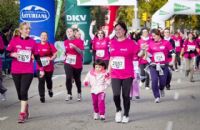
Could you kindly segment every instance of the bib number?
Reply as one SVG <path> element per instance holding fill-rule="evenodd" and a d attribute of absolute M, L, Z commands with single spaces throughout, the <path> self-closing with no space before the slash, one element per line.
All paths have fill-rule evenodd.
<path fill-rule="evenodd" d="M 179 41 L 175 41 L 175 47 L 179 47 L 180 46 L 180 42 Z"/>
<path fill-rule="evenodd" d="M 155 62 L 161 62 L 165 61 L 165 56 L 163 52 L 158 52 L 154 54 L 154 58 Z"/>
<path fill-rule="evenodd" d="M 111 67 L 114 69 L 121 69 L 119 70 L 125 69 L 125 58 L 123 57 L 114 57 L 112 61 Z"/>
<path fill-rule="evenodd" d="M 66 58 L 66 63 L 73 65 L 77 64 L 76 63 L 76 55 L 70 55 L 68 54 Z"/>
<path fill-rule="evenodd" d="M 31 51 L 29 50 L 20 50 L 17 52 L 18 56 L 17 60 L 21 62 L 25 62 L 26 63 L 30 62 L 31 58 Z"/>
<path fill-rule="evenodd" d="M 188 45 L 187 48 L 188 46 L 188 51 L 194 51 L 195 50 L 195 46 L 193 45 Z"/>
<path fill-rule="evenodd" d="M 96 52 L 96 56 L 101 57 L 101 58 L 105 56 L 105 51 L 103 50 L 97 50 Z"/>
<path fill-rule="evenodd" d="M 50 60 L 49 62 L 48 57 L 41 57 L 40 59 L 43 67 L 44 67 L 50 64 Z"/>

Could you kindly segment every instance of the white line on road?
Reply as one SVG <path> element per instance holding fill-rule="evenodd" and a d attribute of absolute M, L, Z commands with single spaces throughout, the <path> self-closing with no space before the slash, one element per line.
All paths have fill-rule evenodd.
<path fill-rule="evenodd" d="M 55 94 L 54 93 L 54 97 L 59 95 L 63 93 L 62 91 L 60 92 L 59 92 Z"/>
<path fill-rule="evenodd" d="M 172 121 L 168 121 L 167 125 L 166 130 L 172 130 L 173 124 L 173 122 Z"/>
<path fill-rule="evenodd" d="M 4 117 L 0 117 L 0 121 L 3 121 L 7 119 L 9 117 L 5 116 Z"/>
<path fill-rule="evenodd" d="M 174 96 L 174 100 L 178 100 L 179 98 L 179 93 L 177 92 L 175 92 Z"/>
<path fill-rule="evenodd" d="M 61 74 L 63 75 L 56 75 L 52 77 L 52 80 L 54 80 L 60 77 L 65 77 L 65 74 Z"/>

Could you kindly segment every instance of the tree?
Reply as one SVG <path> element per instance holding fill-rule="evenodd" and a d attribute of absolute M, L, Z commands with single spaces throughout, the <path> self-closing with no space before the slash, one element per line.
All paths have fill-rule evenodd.
<path fill-rule="evenodd" d="M 66 31 L 65 15 L 65 8 L 64 10 L 65 4 L 62 4 L 61 10 L 60 14 L 61 12 L 60 18 L 58 24 L 58 26 L 57 31 L 55 36 L 56 38 L 55 37 L 56 41 L 63 41 L 66 35 L 65 31 Z M 63 3 L 65 3 L 64 1 Z"/>
<path fill-rule="evenodd" d="M 108 12 L 107 13 L 107 8 L 105 7 L 101 7 L 97 6 L 95 7 L 91 7 L 91 20 L 96 20 L 97 22 L 96 21 L 96 26 L 95 30 L 100 28 L 105 25 L 105 18 L 106 20 L 105 16 Z"/>
<path fill-rule="evenodd" d="M 16 29 L 14 28 L 18 27 L 19 21 L 19 4 L 17 2 L 19 1 L 15 0 L 0 0 L 0 27 L 1 31 L 2 29 L 12 25 L 12 29 Z"/>
<path fill-rule="evenodd" d="M 134 7 L 132 6 L 127 6 L 129 7 L 124 6 L 122 7 L 120 7 L 118 11 L 118 16 L 117 14 L 118 18 L 118 21 L 122 21 L 126 22 L 127 25 L 130 26 L 132 25 L 132 20 L 134 17 Z"/>

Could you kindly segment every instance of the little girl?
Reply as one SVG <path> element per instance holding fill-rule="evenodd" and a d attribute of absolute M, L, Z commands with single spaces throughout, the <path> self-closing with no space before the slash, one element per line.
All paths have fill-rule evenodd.
<path fill-rule="evenodd" d="M 85 88 L 86 87 L 90 85 L 91 87 L 91 94 L 93 103 L 94 115 L 93 117 L 95 121 L 96 120 L 99 119 L 100 116 L 100 120 L 105 120 L 105 89 L 109 86 L 110 82 L 109 74 L 106 71 L 106 64 L 101 60 L 96 60 L 94 64 L 93 65 L 93 69 L 88 72 L 83 83 L 84 83 Z"/>

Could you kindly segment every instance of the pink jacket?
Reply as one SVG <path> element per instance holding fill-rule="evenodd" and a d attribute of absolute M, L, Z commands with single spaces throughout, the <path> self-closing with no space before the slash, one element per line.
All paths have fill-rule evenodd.
<path fill-rule="evenodd" d="M 96 94 L 103 92 L 105 92 L 105 90 L 110 84 L 110 78 L 107 72 L 106 71 L 102 71 L 104 72 L 98 74 L 94 72 L 96 71 L 92 70 L 88 72 L 85 78 L 83 83 L 84 83 L 85 86 L 90 85 L 91 87 L 91 93 Z"/>

